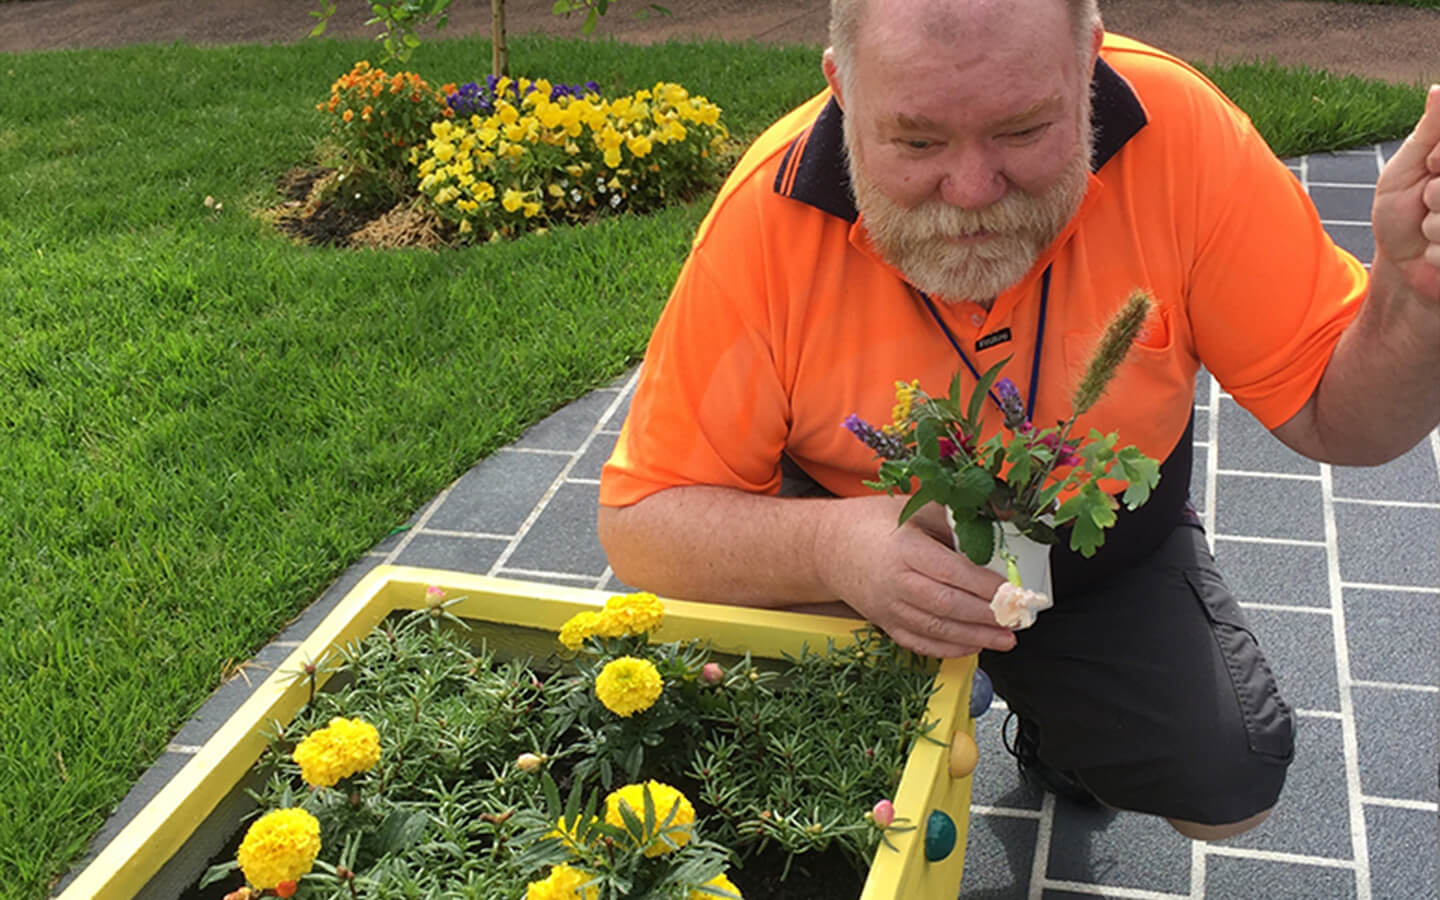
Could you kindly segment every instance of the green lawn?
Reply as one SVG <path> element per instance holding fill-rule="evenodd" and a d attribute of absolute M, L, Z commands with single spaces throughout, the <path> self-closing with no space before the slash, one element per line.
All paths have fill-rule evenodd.
<path fill-rule="evenodd" d="M 0 582 L 10 587 L 0 618 L 0 897 L 37 898 L 81 853 L 106 813 L 235 662 L 246 659 L 355 559 L 478 459 L 511 441 L 529 425 L 637 361 L 705 204 L 461 251 L 356 252 L 293 246 L 250 214 L 277 199 L 272 185 L 288 169 L 311 158 L 324 125 L 313 108 L 333 79 L 375 48 L 366 42 L 318 42 L 286 47 L 158 47 L 23 54 L 0 58 Z M 566 81 L 598 80 L 609 92 L 672 79 L 720 103 L 732 132 L 744 138 L 821 86 L 817 49 L 708 45 L 632 47 L 605 42 L 514 40 L 515 71 Z M 1205 70 L 1252 112 L 1281 154 L 1398 136 L 1420 115 L 1419 91 L 1318 76 L 1297 84 L 1276 69 Z M 422 46 L 415 67 L 435 83 L 485 75 L 489 45 L 464 39 Z"/>

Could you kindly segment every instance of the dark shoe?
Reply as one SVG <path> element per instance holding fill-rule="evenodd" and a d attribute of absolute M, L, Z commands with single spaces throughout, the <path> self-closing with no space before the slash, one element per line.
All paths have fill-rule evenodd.
<path fill-rule="evenodd" d="M 1014 755 L 1021 778 L 1043 791 L 1047 791 L 1081 806 L 1100 807 L 1102 802 L 1071 772 L 1058 770 L 1043 763 L 1038 756 L 1038 736 L 1036 727 L 1020 718 L 1011 710 L 1002 726 L 1002 741 L 1007 751 Z M 1009 738 L 1009 728 L 1012 718 L 1019 724 L 1013 744 Z"/>

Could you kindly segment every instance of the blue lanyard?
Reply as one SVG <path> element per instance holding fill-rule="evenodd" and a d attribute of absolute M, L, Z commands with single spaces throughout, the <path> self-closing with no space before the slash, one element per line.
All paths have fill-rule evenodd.
<path fill-rule="evenodd" d="M 1041 356 L 1051 277 L 1051 266 L 1047 265 L 1042 276 L 1039 311 L 1026 412 L 1027 419 L 1033 420 L 1034 411 L 1039 380 Z M 960 344 L 941 317 L 934 303 L 928 295 L 917 288 L 913 288 L 924 302 L 931 315 L 974 378 L 978 382 L 981 376 L 977 368 L 966 355 Z M 990 398 L 999 408 L 1000 402 L 993 389 L 989 391 Z"/>

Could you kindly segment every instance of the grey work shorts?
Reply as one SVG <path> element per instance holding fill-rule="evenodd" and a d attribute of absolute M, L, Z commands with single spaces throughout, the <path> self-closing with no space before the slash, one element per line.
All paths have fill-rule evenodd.
<path fill-rule="evenodd" d="M 1017 633 L 1018 644 L 1010 653 L 984 652 L 980 662 L 1011 709 L 1038 729 L 1038 756 L 1049 767 L 1072 772 L 1102 801 L 1113 807 L 1209 825 L 1239 822 L 1275 805 L 1294 749 L 1294 719 L 1239 607 L 1219 573 L 1200 527 L 1182 523 L 1156 552 L 1137 566 L 1080 593 L 1062 598 L 1029 629 Z"/>

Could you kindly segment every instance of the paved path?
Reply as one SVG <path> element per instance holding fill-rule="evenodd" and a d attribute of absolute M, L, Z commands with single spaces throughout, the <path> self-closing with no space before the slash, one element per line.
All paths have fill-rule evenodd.
<path fill-rule="evenodd" d="M 995 900 L 1082 897 L 1338 900 L 1413 900 L 1437 896 L 1436 708 L 1440 695 L 1440 552 L 1440 434 L 1434 434 L 1397 462 L 1373 469 L 1334 468 L 1307 461 L 1283 447 L 1204 375 L 1196 387 L 1197 433 L 1193 491 L 1215 548 L 1299 717 L 1298 752 L 1282 802 L 1270 821 L 1249 835 L 1218 845 L 1192 844 L 1152 820 L 1132 814 L 1099 815 L 1036 793 L 1022 784 L 999 739 L 1003 709 L 978 720 L 979 760 L 963 896 Z M 535 425 L 519 441 L 484 460 L 417 513 L 406 530 L 383 541 L 346 573 L 281 639 L 303 637 L 363 574 L 380 563 L 398 563 L 621 591 L 594 537 L 599 472 L 617 437 L 635 379 L 632 373 Z M 1368 262 L 1373 252 L 1367 217 L 1378 169 L 1395 145 L 1290 160 L 1337 241 Z M 168 780 L 249 691 L 244 680 L 227 683 L 185 729 L 107 824 L 102 843 Z M 288 648 L 271 646 L 256 658 L 261 670 L 287 655 Z"/>

